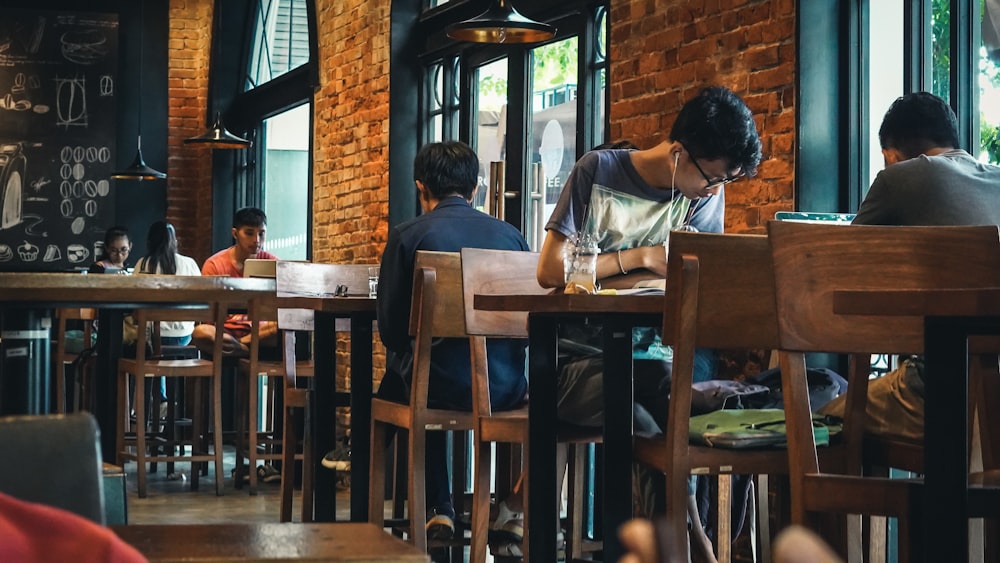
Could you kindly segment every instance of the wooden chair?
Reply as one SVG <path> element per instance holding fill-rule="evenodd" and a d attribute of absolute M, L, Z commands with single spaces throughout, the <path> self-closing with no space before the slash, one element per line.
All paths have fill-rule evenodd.
<path fill-rule="evenodd" d="M 93 322 L 96 318 L 96 309 L 90 308 L 61 308 L 55 310 L 56 322 L 55 332 L 56 346 L 53 356 L 53 372 L 55 379 L 56 397 L 56 408 L 58 413 L 64 413 L 70 410 L 78 410 L 89 404 L 90 390 L 90 381 L 87 375 L 89 371 L 88 366 L 82 366 L 78 374 L 74 372 L 72 380 L 74 384 L 73 395 L 75 399 L 73 409 L 68 409 L 66 402 L 66 387 L 65 368 L 77 360 L 79 353 L 67 353 L 66 348 L 66 335 L 69 321 L 82 321 L 83 341 L 83 350 L 90 348 L 94 332 L 93 327 Z"/>
<path fill-rule="evenodd" d="M 370 461 L 370 486 L 369 521 L 381 527 L 384 525 L 384 501 L 380 493 L 385 487 L 385 453 L 387 434 L 390 427 L 407 430 L 407 457 L 410 467 L 407 489 L 408 509 L 408 537 L 418 549 L 426 551 L 428 547 L 426 532 L 425 465 L 426 431 L 469 431 L 474 427 L 473 412 L 430 408 L 427 403 L 432 340 L 439 338 L 466 338 L 462 295 L 460 257 L 457 253 L 419 251 L 415 267 L 409 332 L 414 338 L 413 368 L 409 404 L 404 404 L 373 397 Z"/>
<path fill-rule="evenodd" d="M 787 421 L 793 522 L 817 525 L 814 515 L 820 512 L 897 517 L 900 523 L 899 561 L 911 559 L 907 537 L 919 487 L 918 481 L 863 476 L 863 463 L 920 472 L 923 465 L 922 442 L 865 433 L 870 355 L 882 353 L 920 354 L 923 350 L 923 323 L 920 317 L 886 317 L 833 314 L 832 292 L 842 289 L 881 289 L 985 287 L 996 285 L 995 273 L 1000 269 L 1000 241 L 996 227 L 897 227 L 859 226 L 843 227 L 772 221 L 768 226 L 774 268 L 783 388 Z M 843 474 L 835 474 L 818 462 L 809 414 L 805 374 L 806 352 L 830 352 L 850 355 L 843 439 L 847 448 Z M 861 560 L 860 529 L 855 518 L 848 525 L 848 542 L 838 547 L 850 560 Z M 991 361 L 973 362 L 979 369 L 972 381 L 997 368 L 995 349 Z M 875 556 L 882 547 L 874 544 Z"/>
<path fill-rule="evenodd" d="M 240 383 L 246 387 L 246 402 L 242 400 L 243 392 L 238 393 L 240 406 L 237 416 L 237 440 L 239 445 L 236 457 L 236 468 L 234 474 L 235 488 L 242 488 L 242 475 L 248 471 L 250 495 L 256 495 L 258 485 L 257 462 L 281 459 L 280 441 L 274 433 L 283 427 L 276 420 L 279 413 L 275 412 L 277 389 L 282 387 L 287 376 L 283 356 L 285 352 L 282 339 L 278 338 L 281 355 L 275 359 L 261 360 L 260 322 L 279 322 L 279 311 L 274 300 L 259 299 L 251 303 L 248 316 L 253 320 L 249 356 L 239 361 Z M 260 389 L 258 384 L 261 379 L 268 380 L 268 420 L 264 420 L 263 433 L 258 422 L 260 407 Z M 293 348 L 293 360 L 295 364 L 295 377 L 311 377 L 315 374 L 312 359 L 296 360 Z M 295 321 L 308 324 L 307 331 L 312 332 L 312 314 L 310 313 Z M 243 465 L 244 456 L 248 466 Z M 292 322 L 293 318 L 287 318 L 288 322 Z"/>
<path fill-rule="evenodd" d="M 673 346 L 672 382 L 666 435 L 650 438 L 636 437 L 634 454 L 637 460 L 664 473 L 666 478 L 666 543 L 672 551 L 661 555 L 664 561 L 688 562 L 689 542 L 687 520 L 688 477 L 692 474 L 718 475 L 717 557 L 720 562 L 731 560 L 731 474 L 787 474 L 788 464 L 787 451 L 777 449 L 754 449 L 742 450 L 708 447 L 690 443 L 689 433 L 695 348 L 773 350 L 778 344 L 773 281 L 768 240 L 763 236 L 673 232 L 670 239 L 663 322 L 663 343 Z M 759 522 L 765 561 L 770 560 L 766 547 L 769 539 L 768 521 L 763 512 Z M 766 484 L 757 499 L 759 506 L 767 506 Z"/>
<path fill-rule="evenodd" d="M 298 375 L 312 375 L 314 368 L 312 362 L 296 361 L 296 332 L 315 332 L 314 310 L 278 308 L 276 314 L 282 348 L 281 366 L 271 366 L 273 373 L 283 375 L 282 452 L 281 498 L 279 519 L 282 523 L 291 521 L 294 475 L 292 470 L 295 459 L 301 459 L 303 468 L 302 489 L 303 493 L 302 522 L 313 520 L 312 490 L 314 482 L 312 448 L 310 429 L 312 414 L 308 408 L 310 390 L 298 385 Z M 316 297 L 334 295 L 340 287 L 348 295 L 368 295 L 368 266 L 357 264 L 323 264 L 280 260 L 276 266 L 276 281 L 277 295 L 281 297 Z M 296 418 L 296 409 L 303 411 L 302 453 L 297 455 L 295 446 L 299 441 Z M 350 395 L 346 392 L 337 392 L 337 406 L 350 406 Z M 323 346 L 335 346 L 335 342 L 320 343 L 313 341 L 313 349 Z M 254 373 L 263 368 L 257 367 L 249 372 Z M 336 374 L 326 374 L 332 378 Z"/>
<path fill-rule="evenodd" d="M 222 495 L 224 489 L 221 402 L 222 354 L 222 338 L 216 338 L 213 349 L 213 359 L 160 359 L 159 321 L 186 320 L 213 322 L 219 327 L 224 323 L 227 309 L 225 304 L 214 303 L 206 309 L 138 309 L 135 313 L 138 329 L 135 358 L 121 358 L 118 365 L 118 419 L 121 426 L 116 436 L 116 450 L 119 454 L 118 466 L 126 459 L 134 459 L 137 464 L 137 481 L 139 498 L 146 497 L 146 462 L 169 462 L 184 461 L 191 462 L 191 488 L 197 489 L 199 475 L 198 464 L 213 461 L 217 495 Z M 211 414 L 211 431 L 205 426 L 202 414 L 206 409 L 199 399 L 203 395 L 200 385 L 196 387 L 191 443 L 192 454 L 185 455 L 187 441 L 170 439 L 151 443 L 147 438 L 145 392 L 144 378 L 155 378 L 160 376 L 169 377 L 196 378 L 208 383 L 208 410 Z M 126 449 L 126 433 L 129 426 L 128 387 L 130 374 L 135 379 L 132 406 L 135 418 L 134 433 L 134 454 Z M 147 449 L 166 445 L 169 449 L 168 455 L 149 456 Z M 170 409 L 166 428 L 171 431 L 175 409 Z M 206 441 L 211 434 L 213 451 L 209 452 Z M 143 329 L 151 324 L 152 330 Z"/>
<path fill-rule="evenodd" d="M 547 294 L 549 290 L 538 285 L 536 275 L 539 254 L 526 252 L 466 248 L 461 251 L 462 290 L 464 299 L 465 331 L 469 335 L 472 364 L 473 426 L 475 460 L 470 561 L 485 561 L 489 523 L 490 479 L 492 468 L 491 443 L 507 443 L 526 444 L 528 439 L 528 412 L 526 407 L 510 411 L 493 411 L 490 403 L 486 340 L 490 338 L 527 338 L 527 312 L 480 311 L 473 307 L 475 294 L 504 293 Z M 574 451 L 567 456 L 572 460 L 570 469 L 569 538 L 567 545 L 567 560 L 581 557 L 583 552 L 600 549 L 600 542 L 585 542 L 582 533 L 582 490 L 583 470 L 582 448 L 575 445 L 601 441 L 600 429 L 571 428 L 566 426 L 560 429 L 560 441 L 569 443 Z M 527 533 L 521 545 L 527 561 Z M 526 474 L 528 459 L 523 456 L 521 471 Z M 524 495 L 527 499 L 528 480 L 524 479 Z M 501 500 L 501 488 L 498 477 L 497 496 Z M 439 280 L 446 265 L 438 268 Z"/>

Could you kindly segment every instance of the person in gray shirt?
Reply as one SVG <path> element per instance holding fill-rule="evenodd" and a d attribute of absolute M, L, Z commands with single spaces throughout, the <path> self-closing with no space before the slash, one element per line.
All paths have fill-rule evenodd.
<path fill-rule="evenodd" d="M 926 92 L 913 92 L 897 99 L 888 110 L 878 132 L 886 167 L 875 179 L 854 220 L 853 224 L 926 226 L 945 225 L 1000 225 L 1000 167 L 980 162 L 967 152 L 959 148 L 956 115 L 943 99 Z"/>
<path fill-rule="evenodd" d="M 944 100 L 928 92 L 914 92 L 898 98 L 887 111 L 879 131 L 879 138 L 886 166 L 875 179 L 852 224 L 919 226 L 1000 225 L 1000 167 L 980 162 L 959 147 L 956 115 Z M 897 369 L 869 384 L 866 429 L 871 433 L 916 441 L 923 440 L 924 401 L 923 360 L 917 356 L 902 361 Z M 843 415 L 844 395 L 820 409 L 822 413 Z"/>

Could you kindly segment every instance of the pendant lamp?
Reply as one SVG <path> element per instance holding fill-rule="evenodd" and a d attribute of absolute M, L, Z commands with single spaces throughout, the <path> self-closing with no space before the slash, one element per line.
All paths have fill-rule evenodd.
<path fill-rule="evenodd" d="M 208 146 L 213 149 L 239 149 L 247 147 L 251 144 L 249 140 L 240 137 L 232 133 L 226 129 L 222 121 L 220 112 L 216 112 L 214 123 L 208 131 L 199 136 L 188 138 L 184 140 L 184 144 L 203 144 Z"/>
<path fill-rule="evenodd" d="M 142 107 L 142 94 L 141 90 L 142 78 L 142 72 L 144 65 L 143 55 L 144 51 L 142 30 L 144 26 L 142 3 L 140 1 L 139 18 L 139 42 L 140 40 L 138 83 L 141 87 L 137 90 L 138 94 L 137 149 L 137 153 L 131 165 L 123 170 L 116 171 L 111 174 L 112 179 L 141 181 L 167 178 L 167 174 L 150 167 L 145 163 L 141 149 L 141 125 L 143 116 Z"/>
<path fill-rule="evenodd" d="M 474 18 L 451 25 L 447 28 L 447 35 L 452 38 L 463 41 L 483 43 L 531 43 L 549 40 L 555 36 L 556 29 L 548 24 L 535 21 L 520 14 L 508 0 L 493 0 L 489 9 Z"/>

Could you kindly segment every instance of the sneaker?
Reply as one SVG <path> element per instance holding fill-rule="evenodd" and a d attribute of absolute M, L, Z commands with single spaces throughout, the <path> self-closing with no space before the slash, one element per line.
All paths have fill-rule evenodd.
<path fill-rule="evenodd" d="M 523 512 L 515 512 L 510 509 L 505 501 L 501 501 L 497 506 L 497 516 L 490 526 L 490 535 L 491 539 L 499 543 L 515 543 L 519 544 L 523 541 L 524 527 L 524 517 Z"/>
<path fill-rule="evenodd" d="M 496 558 L 523 558 L 523 550 L 520 542 L 502 542 L 498 543 L 491 543 L 489 547 L 491 554 Z M 556 556 L 558 561 L 565 561 L 566 557 L 566 546 L 564 533 L 560 531 L 557 533 L 556 548 L 557 551 Z"/>
<path fill-rule="evenodd" d="M 269 464 L 264 464 L 257 467 L 257 471 L 258 481 L 268 483 L 280 482 L 281 474 L 276 468 Z"/>
<path fill-rule="evenodd" d="M 338 471 L 348 471 L 351 469 L 350 448 L 349 444 L 345 438 L 344 443 L 333 450 L 329 451 L 324 457 L 321 462 L 324 467 Z"/>
<path fill-rule="evenodd" d="M 428 518 L 426 526 L 426 532 L 428 540 L 449 540 L 453 538 L 455 533 L 454 514 L 454 510 L 450 507 L 438 507 L 432 508 L 428 514 Z"/>

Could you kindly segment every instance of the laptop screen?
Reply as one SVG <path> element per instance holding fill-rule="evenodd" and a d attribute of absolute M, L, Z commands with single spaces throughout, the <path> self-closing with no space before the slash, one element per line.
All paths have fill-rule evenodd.
<path fill-rule="evenodd" d="M 780 211 L 775 213 L 775 219 L 779 221 L 787 221 L 823 224 L 850 225 L 857 214 L 841 213 L 799 212 Z"/>
<path fill-rule="evenodd" d="M 243 273 L 244 277 L 271 278 L 276 278 L 276 260 L 270 259 L 247 259 L 244 264 Z"/>

